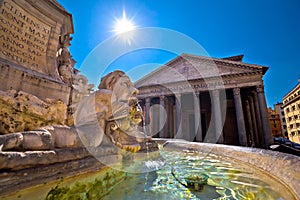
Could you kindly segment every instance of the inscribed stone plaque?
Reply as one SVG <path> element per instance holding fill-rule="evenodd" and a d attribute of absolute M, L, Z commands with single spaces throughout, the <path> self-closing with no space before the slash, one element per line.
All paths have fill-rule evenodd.
<path fill-rule="evenodd" d="M 45 73 L 44 69 L 47 64 L 46 54 L 47 52 L 47 46 L 50 34 L 51 27 L 32 15 L 28 12 L 12 1 L 5 0 L 1 8 L 0 13 L 1 13 L 0 18 L 1 23 L 0 26 L 0 36 L 1 46 L 0 57 L 10 61 L 38 72 Z"/>
<path fill-rule="evenodd" d="M 50 98 L 63 100 L 68 105 L 70 91 L 70 87 L 62 80 L 58 71 L 58 66 L 56 54 L 61 45 L 59 40 L 60 36 L 64 36 L 74 34 L 73 26 L 72 15 L 65 10 L 57 1 L 53 0 L 0 0 L 0 90 L 4 91 L 9 90 L 23 91 L 36 96 L 41 99 L 45 99 Z"/>

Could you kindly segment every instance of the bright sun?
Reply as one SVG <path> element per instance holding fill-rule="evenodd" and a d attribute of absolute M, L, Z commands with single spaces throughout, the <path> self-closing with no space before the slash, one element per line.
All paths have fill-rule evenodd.
<path fill-rule="evenodd" d="M 123 14 L 122 19 L 117 19 L 116 18 L 114 27 L 113 31 L 118 34 L 120 34 L 130 31 L 134 30 L 136 27 L 130 19 L 127 19 L 125 11 L 123 11 Z"/>

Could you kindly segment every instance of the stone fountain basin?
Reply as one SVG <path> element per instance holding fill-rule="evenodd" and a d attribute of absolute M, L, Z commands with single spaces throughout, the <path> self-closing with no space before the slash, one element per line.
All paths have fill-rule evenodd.
<path fill-rule="evenodd" d="M 204 153 L 211 153 L 219 156 L 223 156 L 237 161 L 245 163 L 261 170 L 268 175 L 273 177 L 278 180 L 281 184 L 285 185 L 295 197 L 295 199 L 300 199 L 300 157 L 293 155 L 280 152 L 263 149 L 243 147 L 227 145 L 189 142 L 173 140 L 158 140 L 159 143 L 163 143 L 164 148 L 170 148 L 174 149 L 185 150 L 200 151 Z"/>
<path fill-rule="evenodd" d="M 293 199 L 300 199 L 300 192 L 299 188 L 300 184 L 300 158 L 296 156 L 279 152 L 262 149 L 251 148 L 216 144 L 187 142 L 183 140 L 167 139 L 153 139 L 158 143 L 162 145 L 164 149 L 181 150 L 198 151 L 203 153 L 212 154 L 223 157 L 228 158 L 241 163 L 242 164 L 247 164 L 261 171 L 267 175 L 276 179 L 281 184 L 285 186 L 289 193 L 296 197 Z M 63 176 L 66 180 L 68 177 L 72 180 L 80 175 L 87 176 L 87 174 L 105 171 L 105 166 L 92 157 L 88 157 L 80 160 L 76 160 L 65 163 L 60 163 L 53 165 L 37 166 L 26 170 L 26 176 L 25 176 L 23 169 L 19 172 L 11 172 L 15 175 L 22 174 L 19 176 L 13 176 L 20 178 L 27 182 L 27 186 L 32 187 L 36 187 L 36 191 L 43 192 L 39 189 L 40 182 L 34 181 L 33 174 L 38 175 L 44 182 L 48 182 L 46 191 L 57 184 L 57 178 Z M 114 173 L 117 171 L 112 169 L 108 172 Z M 134 159 L 143 159 L 137 155 Z M 52 173 L 57 171 L 61 173 Z M 122 175 L 120 181 L 123 180 Z M 26 181 L 24 177 L 27 177 Z M 15 187 L 16 190 L 19 187 Z M 103 155 L 104 160 L 105 155 Z"/>

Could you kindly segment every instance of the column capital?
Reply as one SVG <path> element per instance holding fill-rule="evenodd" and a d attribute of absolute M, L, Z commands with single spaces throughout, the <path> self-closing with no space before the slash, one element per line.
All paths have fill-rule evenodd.
<path fill-rule="evenodd" d="M 253 98 L 250 94 L 248 97 L 248 100 L 251 102 L 249 103 L 253 102 Z"/>
<path fill-rule="evenodd" d="M 257 86 L 256 87 L 256 92 L 259 93 L 264 93 L 264 86 L 263 85 L 259 85 Z"/>
<path fill-rule="evenodd" d="M 239 95 L 240 95 L 240 88 L 236 87 L 238 88 L 234 88 L 232 89 L 233 91 L 234 96 Z"/>
<path fill-rule="evenodd" d="M 165 100 L 165 96 L 163 95 L 161 96 L 159 96 L 160 101 L 161 101 Z"/>
<path fill-rule="evenodd" d="M 195 95 L 199 96 L 200 95 L 200 91 L 195 91 L 195 93 L 194 91 Z"/>
<path fill-rule="evenodd" d="M 219 96 L 219 90 L 212 90 L 213 97 L 214 96 Z"/>
<path fill-rule="evenodd" d="M 146 103 L 150 103 L 151 102 L 151 98 L 150 97 L 146 97 L 148 98 L 145 98 Z"/>
<path fill-rule="evenodd" d="M 181 98 L 182 94 L 180 93 L 176 93 L 175 96 L 175 101 L 177 101 L 181 102 Z"/>
<path fill-rule="evenodd" d="M 250 94 L 252 94 L 254 99 L 257 98 L 257 92 L 253 91 L 251 91 Z"/>

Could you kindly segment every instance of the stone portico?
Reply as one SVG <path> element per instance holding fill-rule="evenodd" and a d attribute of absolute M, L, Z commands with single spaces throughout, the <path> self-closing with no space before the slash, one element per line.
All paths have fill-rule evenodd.
<path fill-rule="evenodd" d="M 182 54 L 156 70 L 137 81 L 136 86 L 139 90 L 138 97 L 145 112 L 145 121 L 147 133 L 156 137 L 185 139 L 191 141 L 226 144 L 267 148 L 272 142 L 272 138 L 267 109 L 262 77 L 268 69 L 268 67 L 258 65 L 243 63 L 242 61 L 243 55 L 220 59 L 206 57 L 187 54 Z"/>

